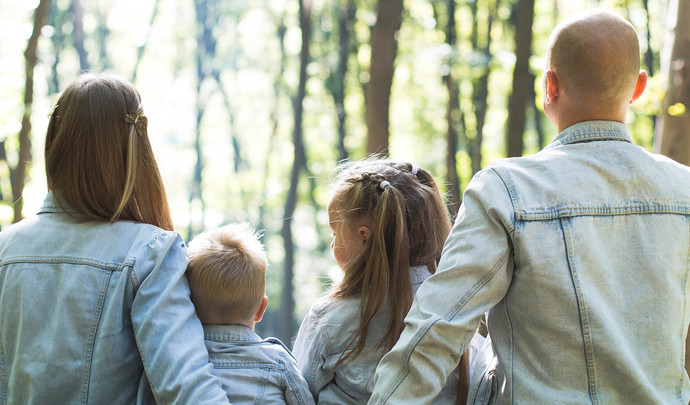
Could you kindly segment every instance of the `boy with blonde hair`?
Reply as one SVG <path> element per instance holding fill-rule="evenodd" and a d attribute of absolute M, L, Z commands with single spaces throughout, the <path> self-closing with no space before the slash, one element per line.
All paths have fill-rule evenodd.
<path fill-rule="evenodd" d="M 189 243 L 187 254 L 189 262 L 187 271 L 191 292 L 191 297 L 203 326 L 206 346 L 209 353 L 209 360 L 214 366 L 213 372 L 221 379 L 229 400 L 234 404 L 280 403 L 295 404 L 314 404 L 313 399 L 292 355 L 282 342 L 275 338 L 261 339 L 254 331 L 255 323 L 261 320 L 269 302 L 265 292 L 265 278 L 267 266 L 266 253 L 255 232 L 247 223 L 229 225 L 202 233 Z"/>

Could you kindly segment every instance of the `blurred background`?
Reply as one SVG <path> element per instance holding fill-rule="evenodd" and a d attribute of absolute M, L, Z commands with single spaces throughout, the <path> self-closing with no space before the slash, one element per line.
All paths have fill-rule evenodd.
<path fill-rule="evenodd" d="M 541 81 L 547 36 L 558 21 L 573 11 L 596 6 L 616 11 L 634 23 L 640 40 L 642 67 L 651 75 L 646 93 L 632 107 L 628 119 L 636 144 L 690 164 L 690 121 L 686 113 L 690 48 L 690 0 L 222 0 L 2 0 L 0 10 L 0 227 L 36 213 L 46 193 L 43 146 L 48 117 L 60 91 L 83 71 L 110 71 L 134 83 L 142 96 L 149 123 L 149 133 L 163 173 L 177 230 L 188 240 L 201 231 L 235 221 L 246 221 L 262 231 L 270 261 L 268 280 L 269 310 L 256 331 L 291 342 L 306 310 L 342 275 L 331 255 L 326 208 L 332 169 L 343 159 L 359 159 L 376 152 L 419 165 L 433 172 L 447 197 L 451 215 L 457 211 L 464 187 L 476 171 L 498 158 L 537 153 L 556 133 L 542 112 Z"/>

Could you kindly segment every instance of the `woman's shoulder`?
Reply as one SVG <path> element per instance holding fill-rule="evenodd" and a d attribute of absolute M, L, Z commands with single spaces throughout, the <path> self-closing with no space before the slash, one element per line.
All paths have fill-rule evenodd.
<path fill-rule="evenodd" d="M 121 232 L 130 234 L 134 239 L 150 241 L 157 239 L 164 240 L 183 240 L 180 234 L 176 231 L 172 231 L 163 229 L 151 224 L 129 221 L 118 221 L 109 224 L 111 227 L 116 228 Z"/>

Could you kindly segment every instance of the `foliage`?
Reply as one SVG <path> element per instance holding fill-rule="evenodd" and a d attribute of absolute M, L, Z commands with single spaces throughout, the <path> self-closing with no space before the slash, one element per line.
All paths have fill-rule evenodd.
<path fill-rule="evenodd" d="M 199 130 L 204 162 L 203 171 L 204 229 L 236 220 L 263 224 L 270 261 L 268 292 L 274 309 L 281 289 L 282 247 L 280 235 L 292 156 L 293 103 L 298 81 L 300 38 L 297 1 L 207 1 L 215 7 L 212 33 L 216 41 L 214 58 L 202 66 L 208 71 L 217 69 L 230 104 L 226 105 L 218 86 L 206 80 L 197 93 L 196 53 L 198 29 L 193 0 L 162 1 L 153 20 L 155 0 L 82 0 L 86 51 L 92 70 L 107 68 L 128 79 L 138 65 L 135 83 L 142 95 L 149 120 L 152 141 L 165 176 L 176 226 L 182 231 L 202 216 L 197 203 L 190 207 L 189 197 L 196 156 L 193 149 L 198 95 L 206 104 Z M 444 44 L 443 23 L 448 20 L 440 0 L 407 0 L 398 39 L 399 46 L 391 102 L 391 157 L 411 161 L 436 173 L 443 185 L 446 128 L 445 113 L 448 96 L 441 75 L 452 73 L 460 91 L 460 104 L 465 126 L 457 156 L 462 185 L 466 185 L 472 174 L 467 146 L 477 136 L 472 85 L 486 68 L 490 68 L 482 166 L 503 156 L 507 103 L 514 60 L 513 16 L 516 0 L 473 0 L 457 2 L 457 48 Z M 344 0 L 313 0 L 311 62 L 308 67 L 307 96 L 304 103 L 304 133 L 308 168 L 315 181 L 301 181 L 293 231 L 297 245 L 295 277 L 298 317 L 324 292 L 327 284 L 341 276 L 328 248 L 330 242 L 325 207 L 328 201 L 329 174 L 338 162 L 337 113 L 331 93 L 338 55 L 338 13 Z M 79 73 L 79 62 L 72 40 L 74 25 L 69 13 L 71 0 L 55 0 L 53 26 L 45 26 L 40 42 L 33 111 L 33 143 L 35 159 L 24 194 L 26 216 L 35 213 L 46 191 L 42 161 L 43 137 L 56 88 L 62 88 Z M 0 47 L 3 53 L 3 69 L 0 73 L 0 135 L 7 143 L 10 161 L 16 160 L 16 137 L 20 126 L 24 77 L 22 53 L 31 30 L 34 1 L 0 2 Z M 358 0 L 356 6 L 345 85 L 346 148 L 354 160 L 363 157 L 366 138 L 363 89 L 368 79 L 370 29 L 376 19 L 374 0 Z M 659 56 L 665 32 L 666 1 L 648 1 L 654 73 L 646 97 L 632 107 L 630 121 L 637 143 L 651 149 L 654 123 L 664 91 Z M 530 70 L 535 76 L 536 106 L 541 109 L 539 82 L 548 32 L 563 15 L 591 4 L 588 0 L 536 0 Z M 599 6 L 615 9 L 630 19 L 638 30 L 643 50 L 647 49 L 647 15 L 639 2 L 601 0 Z M 541 148 L 535 125 L 542 125 L 548 142 L 555 130 L 542 115 L 528 112 L 524 153 L 532 154 Z M 11 219 L 7 165 L 0 163 L 0 190 L 5 199 L 0 208 L 0 221 L 5 227 Z M 489 33 L 483 23 L 473 24 L 473 8 L 479 21 L 485 21 L 494 4 L 497 18 Z M 285 69 L 281 79 L 280 26 L 285 25 Z M 230 136 L 237 136 L 243 162 L 236 162 Z M 491 39 L 490 55 L 480 52 L 476 45 L 485 43 L 489 34 Z M 273 325 L 269 312 L 264 329 L 270 334 Z M 146 44 L 141 61 L 137 61 L 138 50 Z M 313 192 L 316 208 L 309 200 Z"/>

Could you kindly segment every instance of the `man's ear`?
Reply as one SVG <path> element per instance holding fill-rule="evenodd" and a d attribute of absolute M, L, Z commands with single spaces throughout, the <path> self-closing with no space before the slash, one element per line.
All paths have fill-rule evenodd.
<path fill-rule="evenodd" d="M 634 92 L 630 101 L 628 102 L 631 104 L 637 100 L 643 93 L 646 87 L 647 81 L 648 76 L 646 70 L 641 70 L 639 73 L 637 82 L 635 88 Z"/>
<path fill-rule="evenodd" d="M 544 98 L 546 103 L 551 104 L 559 95 L 559 84 L 557 76 L 554 70 L 549 69 L 545 72 L 544 83 Z"/>
<path fill-rule="evenodd" d="M 261 303 L 260 307 L 257 312 L 254 319 L 255 322 L 260 322 L 262 319 L 265 312 L 267 308 L 268 301 L 268 297 L 264 296 Z"/>
<path fill-rule="evenodd" d="M 367 241 L 369 238 L 371 234 L 371 229 L 366 226 L 361 226 L 358 230 L 358 234 L 363 243 Z"/>

